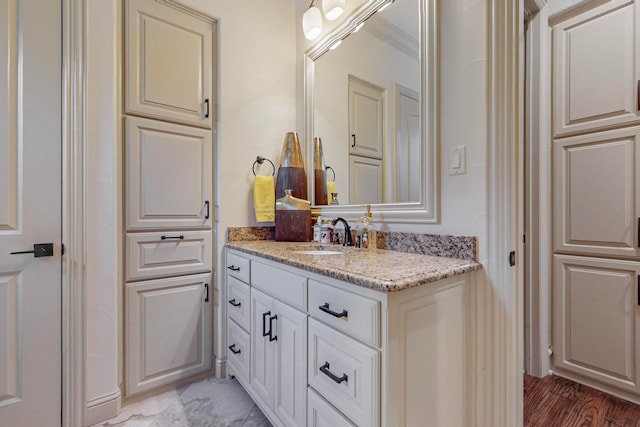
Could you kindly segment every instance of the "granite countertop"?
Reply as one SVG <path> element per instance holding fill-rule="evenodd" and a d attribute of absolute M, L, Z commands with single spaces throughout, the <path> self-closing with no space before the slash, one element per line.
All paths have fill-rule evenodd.
<path fill-rule="evenodd" d="M 442 279 L 481 269 L 483 265 L 471 260 L 426 255 L 379 249 L 371 250 L 348 248 L 336 245 L 321 245 L 311 242 L 278 242 L 271 240 L 256 240 L 254 241 L 232 241 L 226 243 L 226 247 L 315 273 L 385 292 L 399 291 L 433 282 Z M 340 254 L 330 255 L 302 254 L 296 250 L 321 249 L 341 252 Z"/>

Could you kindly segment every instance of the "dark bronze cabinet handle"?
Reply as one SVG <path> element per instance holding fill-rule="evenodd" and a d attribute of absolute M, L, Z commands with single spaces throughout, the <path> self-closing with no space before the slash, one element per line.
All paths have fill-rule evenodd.
<path fill-rule="evenodd" d="M 208 200 L 204 202 L 205 208 L 205 220 L 209 219 L 210 215 L 210 204 Z"/>
<path fill-rule="evenodd" d="M 235 349 L 235 344 L 232 344 L 232 345 L 228 347 L 230 351 L 234 354 L 239 354 L 241 353 L 241 349 Z"/>
<path fill-rule="evenodd" d="M 273 326 L 272 322 L 275 320 L 277 320 L 277 315 L 276 315 L 269 317 L 269 334 L 268 332 L 269 337 L 269 341 L 277 341 L 277 335 L 273 335 Z"/>
<path fill-rule="evenodd" d="M 229 303 L 234 307 L 239 307 L 241 306 L 241 302 L 237 302 L 234 297 L 234 299 L 228 301 L 228 303 Z"/>
<path fill-rule="evenodd" d="M 356 135 L 354 134 L 350 135 L 352 136 L 353 142 L 351 146 L 352 147 L 356 147 Z"/>
<path fill-rule="evenodd" d="M 205 99 L 205 101 L 204 101 L 206 109 L 205 108 L 205 113 L 204 117 L 207 118 L 208 118 L 210 114 L 210 110 L 209 99 Z"/>
<path fill-rule="evenodd" d="M 267 317 L 271 315 L 271 312 L 269 311 L 262 314 L 263 319 L 262 332 L 262 337 L 270 335 L 270 330 L 268 333 L 266 329 Z"/>
<path fill-rule="evenodd" d="M 343 373 L 341 377 L 338 377 L 333 374 L 330 370 L 330 366 L 329 362 L 325 362 L 319 369 L 320 371 L 326 375 L 335 382 L 339 384 L 345 381 L 348 381 L 348 375 Z"/>
<path fill-rule="evenodd" d="M 231 265 L 227 267 L 229 270 L 234 271 L 240 271 L 240 267 L 236 267 L 235 265 Z"/>
<path fill-rule="evenodd" d="M 173 239 L 180 240 L 184 240 L 184 235 L 174 236 L 168 236 L 162 235 L 161 238 L 161 240 L 168 240 Z"/>
<path fill-rule="evenodd" d="M 348 317 L 348 311 L 343 309 L 342 312 L 336 312 L 330 309 L 329 303 L 326 303 L 318 307 L 320 310 L 333 316 L 338 318 L 347 317 Z"/>

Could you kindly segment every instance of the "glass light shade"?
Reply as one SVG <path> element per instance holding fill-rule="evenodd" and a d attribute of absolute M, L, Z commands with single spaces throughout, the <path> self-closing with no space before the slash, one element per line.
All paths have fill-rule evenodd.
<path fill-rule="evenodd" d="M 344 13 L 345 0 L 322 0 L 322 6 L 325 16 L 327 20 L 332 21 L 336 19 Z"/>
<path fill-rule="evenodd" d="M 302 20 L 303 30 L 304 34 L 307 39 L 312 40 L 318 37 L 322 31 L 322 15 L 320 11 L 317 7 L 310 7 L 303 15 Z"/>

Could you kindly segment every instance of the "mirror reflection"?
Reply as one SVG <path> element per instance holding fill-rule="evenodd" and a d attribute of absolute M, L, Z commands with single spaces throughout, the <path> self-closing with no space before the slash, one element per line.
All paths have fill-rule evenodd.
<path fill-rule="evenodd" d="M 420 132 L 419 0 L 396 0 L 386 8 L 372 15 L 359 30 L 346 37 L 339 46 L 324 53 L 314 63 L 313 135 L 321 139 L 324 167 L 331 167 L 325 174 L 314 171 L 315 180 L 327 179 L 327 197 L 316 194 L 315 205 L 337 203 L 330 193 L 336 193 L 340 204 L 370 204 L 419 202 L 422 193 L 421 164 L 423 156 Z M 314 140 L 314 168 L 321 164 Z M 315 192 L 320 193 L 322 186 L 315 182 Z"/>

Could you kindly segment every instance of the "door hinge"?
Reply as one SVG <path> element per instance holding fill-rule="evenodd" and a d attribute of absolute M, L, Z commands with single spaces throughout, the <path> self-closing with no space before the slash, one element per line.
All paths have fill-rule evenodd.
<path fill-rule="evenodd" d="M 64 255 L 65 253 L 65 245 L 63 244 L 61 244 L 61 255 Z"/>
<path fill-rule="evenodd" d="M 553 348 L 550 346 L 549 345 L 547 352 L 548 352 L 548 356 L 551 357 L 554 353 Z"/>
<path fill-rule="evenodd" d="M 515 251 L 511 251 L 509 254 L 509 260 L 508 258 L 509 264 L 512 267 L 516 265 L 516 253 Z"/>
<path fill-rule="evenodd" d="M 523 236 L 523 244 L 526 244 L 526 234 L 523 234 L 522 238 Z"/>

